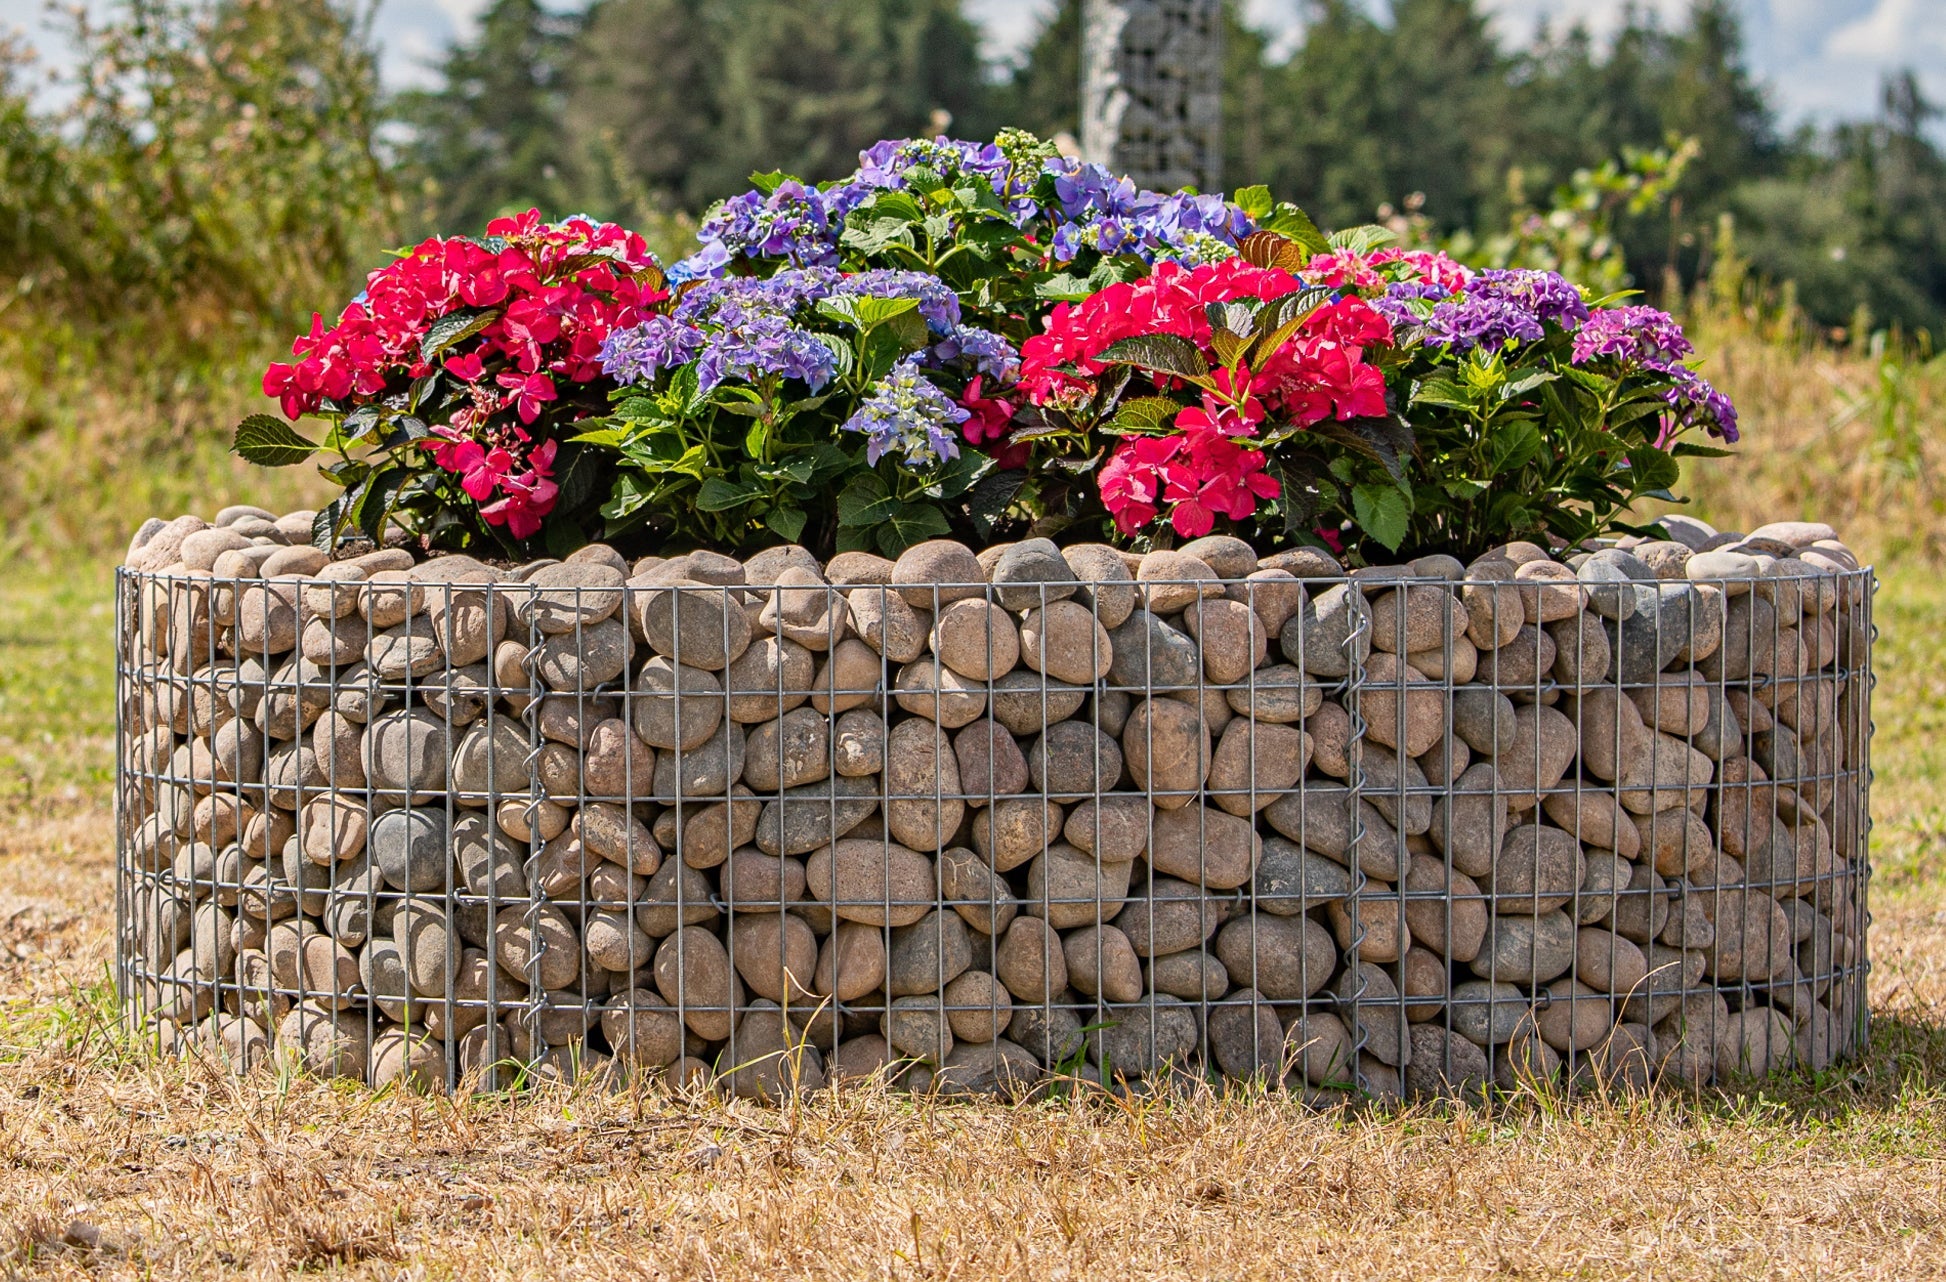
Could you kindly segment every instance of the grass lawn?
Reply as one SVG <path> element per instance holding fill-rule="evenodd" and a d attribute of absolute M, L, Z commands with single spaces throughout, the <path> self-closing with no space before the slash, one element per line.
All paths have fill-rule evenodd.
<path fill-rule="evenodd" d="M 108 574 L 93 560 L 64 571 L 17 568 L 0 576 L 0 1160 L 0 1276 L 279 1276 L 299 1269 L 356 1277 L 1474 1277 L 1914 1277 L 1946 1273 L 1946 907 L 1939 859 L 1946 804 L 1946 675 L 1936 657 L 1946 618 L 1946 583 L 1922 566 L 1893 568 L 1879 596 L 1872 1046 L 1862 1062 L 1771 1083 L 1757 1094 L 1663 1092 L 1646 1099 L 1521 1100 L 1488 1109 L 1420 1108 L 1393 1114 L 1315 1113 L 1282 1098 L 1238 1096 L 1135 1104 L 937 1105 L 874 1092 L 830 1094 L 787 1111 L 711 1101 L 551 1090 L 520 1100 L 428 1100 L 266 1073 L 240 1083 L 199 1065 L 156 1061 L 115 1032 L 108 975 L 113 844 L 108 817 L 113 710 Z"/>

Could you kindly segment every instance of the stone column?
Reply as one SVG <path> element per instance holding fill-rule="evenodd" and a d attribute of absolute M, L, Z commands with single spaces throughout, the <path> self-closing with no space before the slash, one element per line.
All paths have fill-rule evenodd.
<path fill-rule="evenodd" d="M 1082 56 L 1082 148 L 1085 156 L 1133 179 L 1140 186 L 1169 190 L 1188 185 L 1207 192 L 1220 190 L 1222 145 L 1221 99 L 1222 57 L 1221 0 L 1084 0 Z"/>

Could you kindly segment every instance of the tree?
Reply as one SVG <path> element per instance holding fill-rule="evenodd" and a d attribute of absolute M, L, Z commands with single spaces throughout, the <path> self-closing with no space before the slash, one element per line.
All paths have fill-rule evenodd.
<path fill-rule="evenodd" d="M 574 43 L 579 17 L 557 15 L 535 0 L 492 0 L 473 39 L 455 44 L 440 66 L 441 88 L 403 96 L 398 113 L 413 130 L 403 161 L 423 184 L 428 225 L 447 230 L 478 229 L 495 215 L 516 208 L 536 207 L 559 215 L 573 203 L 573 160 L 562 148 L 563 69 Z"/>
<path fill-rule="evenodd" d="M 706 18 L 704 0 L 597 0 L 587 15 L 568 59 L 562 137 L 573 142 L 576 155 L 576 182 L 583 203 L 593 211 L 620 216 L 657 204 L 699 208 L 708 194 L 692 185 L 697 158 L 709 152 L 719 122 L 712 95 L 716 67 L 724 55 L 715 40 L 720 33 Z"/>
<path fill-rule="evenodd" d="M 856 153 L 879 139 L 926 132 L 944 112 L 955 131 L 973 137 L 993 127 L 976 30 L 953 0 L 862 0 L 838 6 L 807 6 L 792 0 L 719 0 L 708 6 L 719 56 L 712 97 L 717 121 L 708 154 L 698 157 L 685 189 L 698 195 L 723 196 L 745 188 L 751 170 L 783 169 L 820 180 L 849 172 L 856 164 Z"/>
<path fill-rule="evenodd" d="M 1054 7 L 1043 12 L 1024 54 L 999 92 L 1006 109 L 1007 122 L 1049 138 L 1061 133 L 1079 137 L 1081 104 L 1081 76 L 1082 0 L 1056 0 Z"/>

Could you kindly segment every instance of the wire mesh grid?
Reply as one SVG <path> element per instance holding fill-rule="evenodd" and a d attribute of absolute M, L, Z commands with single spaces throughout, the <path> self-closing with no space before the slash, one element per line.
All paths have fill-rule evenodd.
<path fill-rule="evenodd" d="M 912 1088 L 1016 1094 L 1068 1084 L 1265 1078 L 1317 1096 L 1465 1093 L 1549 1077 L 1585 1087 L 1721 1080 L 1849 1054 L 1865 1037 L 1872 571 L 1784 571 L 1740 580 L 1590 581 L 1569 570 L 1468 579 L 1373 573 L 1313 580 L 1270 569 L 1234 579 L 828 584 L 808 558 L 753 586 L 731 559 L 694 553 L 678 579 L 591 561 L 510 571 L 384 552 L 304 576 L 257 579 L 123 571 L 118 578 L 118 978 L 132 1019 L 161 1045 L 248 1066 L 283 1051 L 317 1072 L 441 1089 L 648 1072 L 760 1098 L 881 1072 Z"/>

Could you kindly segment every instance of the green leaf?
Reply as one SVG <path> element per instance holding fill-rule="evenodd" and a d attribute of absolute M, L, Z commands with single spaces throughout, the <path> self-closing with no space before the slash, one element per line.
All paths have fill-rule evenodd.
<path fill-rule="evenodd" d="M 943 501 L 950 501 L 966 493 L 993 465 L 991 456 L 980 451 L 968 450 L 942 464 L 933 482 L 922 491 L 928 496 Z"/>
<path fill-rule="evenodd" d="M 632 469 L 619 471 L 611 488 L 610 496 L 600 509 L 600 513 L 609 523 L 609 533 L 615 532 L 617 522 L 623 521 L 648 503 L 654 492 L 653 484 L 646 476 Z"/>
<path fill-rule="evenodd" d="M 1156 334 L 1126 338 L 1110 345 L 1095 358 L 1104 363 L 1130 365 L 1199 382 L 1207 379 L 1209 368 L 1199 349 L 1189 340 L 1176 335 Z"/>
<path fill-rule="evenodd" d="M 434 363 L 441 354 L 456 344 L 480 333 L 498 318 L 500 311 L 495 308 L 460 308 L 439 318 L 432 323 L 421 343 L 420 359 L 428 364 Z"/>
<path fill-rule="evenodd" d="M 312 523 L 312 544 L 328 553 L 336 550 L 337 536 L 350 508 L 350 494 L 343 494 L 332 500 L 319 510 Z"/>
<path fill-rule="evenodd" d="M 268 414 L 256 414 L 246 417 L 236 425 L 232 451 L 248 462 L 261 466 L 276 467 L 295 465 L 307 461 L 320 448 L 308 441 L 282 420 Z"/>
<path fill-rule="evenodd" d="M 994 527 L 1010 506 L 1027 479 L 1025 470 L 991 471 L 975 485 L 966 497 L 966 510 L 976 533 L 984 540 L 992 534 Z"/>
<path fill-rule="evenodd" d="M 399 490 L 412 476 L 411 470 L 402 466 L 392 466 L 380 470 L 355 492 L 357 497 L 351 509 L 351 519 L 360 531 L 376 542 L 381 538 L 384 521 Z"/>
<path fill-rule="evenodd" d="M 1310 428 L 1311 433 L 1324 436 L 1380 463 L 1396 483 L 1404 481 L 1404 458 L 1411 454 L 1416 443 L 1414 433 L 1409 423 L 1397 415 L 1356 418 L 1348 421 L 1324 420 Z"/>
<path fill-rule="evenodd" d="M 1240 188 L 1233 194 L 1233 202 L 1255 221 L 1263 220 L 1272 214 L 1275 204 L 1271 191 L 1266 185 L 1253 185 Z"/>
<path fill-rule="evenodd" d="M 1315 541 L 1314 531 L 1327 503 L 1337 501 L 1340 491 L 1313 456 L 1274 457 L 1269 468 L 1280 484 L 1279 502 L 1283 510 L 1285 536 L 1305 542 Z"/>
<path fill-rule="evenodd" d="M 1095 291 L 1088 279 L 1070 272 L 1060 272 L 1038 278 L 1034 283 L 1033 293 L 1038 298 L 1051 301 L 1082 301 Z"/>
<path fill-rule="evenodd" d="M 700 487 L 693 504 L 700 510 L 707 512 L 725 511 L 745 505 L 762 495 L 762 487 L 752 482 L 733 482 L 721 477 L 708 477 Z"/>
<path fill-rule="evenodd" d="M 837 501 L 837 511 L 840 528 L 871 528 L 890 518 L 900 508 L 899 500 L 892 496 L 883 479 L 874 472 L 864 472 L 855 478 L 839 495 Z"/>
<path fill-rule="evenodd" d="M 1502 423 L 1490 436 L 1488 466 L 1491 473 L 1497 475 L 1515 471 L 1527 465 L 1540 451 L 1544 443 L 1540 431 L 1530 422 Z"/>
<path fill-rule="evenodd" d="M 615 428 L 598 428 L 579 433 L 567 439 L 575 442 L 611 448 L 619 448 L 627 438 L 628 433 Z"/>
<path fill-rule="evenodd" d="M 1435 378 L 1422 381 L 1416 386 L 1409 402 L 1415 406 L 1431 406 L 1461 410 L 1474 409 L 1474 401 L 1463 386 L 1449 379 Z"/>
<path fill-rule="evenodd" d="M 1355 521 L 1364 532 L 1389 549 L 1396 551 L 1407 533 L 1411 507 L 1404 493 L 1398 487 L 1376 484 L 1361 484 L 1353 487 L 1352 496 Z"/>
<path fill-rule="evenodd" d="M 901 504 L 878 527 L 877 540 L 885 556 L 895 559 L 910 547 L 930 539 L 942 537 L 951 533 L 951 524 L 938 509 L 928 504 Z"/>
<path fill-rule="evenodd" d="M 392 449 L 431 437 L 431 430 L 423 420 L 412 414 L 393 419 L 390 428 L 379 443 L 385 449 Z"/>
<path fill-rule="evenodd" d="M 1112 429 L 1124 433 L 1153 431 L 1169 423 L 1182 408 L 1179 402 L 1171 398 L 1156 396 L 1142 396 L 1123 401 L 1107 425 Z"/>
<path fill-rule="evenodd" d="M 1734 451 L 1723 448 L 1688 442 L 1679 442 L 1674 444 L 1670 452 L 1673 457 L 1720 458 L 1733 456 Z"/>
<path fill-rule="evenodd" d="M 1667 489 L 1679 481 L 1681 476 L 1681 467 L 1670 454 L 1652 446 L 1644 445 L 1627 450 L 1633 486 L 1638 493 Z"/>
<path fill-rule="evenodd" d="M 1262 223 L 1262 229 L 1284 236 L 1312 254 L 1321 253 L 1330 248 L 1330 242 L 1301 208 L 1289 202 L 1280 202 L 1271 217 Z"/>
<path fill-rule="evenodd" d="M 1382 226 L 1369 224 L 1347 228 L 1333 233 L 1326 239 L 1330 248 L 1344 249 L 1362 256 L 1397 239 L 1396 233 Z"/>
<path fill-rule="evenodd" d="M 915 240 L 910 223 L 899 218 L 881 217 L 856 225 L 848 225 L 840 235 L 840 245 L 864 255 L 876 255 L 894 246 L 915 248 Z"/>
<path fill-rule="evenodd" d="M 755 171 L 748 177 L 752 185 L 766 196 L 771 194 L 786 181 L 791 180 L 794 176 L 782 171 Z"/>
<path fill-rule="evenodd" d="M 594 498 L 604 470 L 604 460 L 598 451 L 586 446 L 569 443 L 559 446 L 554 465 L 558 488 L 554 507 L 556 511 L 571 512 L 580 508 Z"/>
<path fill-rule="evenodd" d="M 807 515 L 803 510 L 793 506 L 771 508 L 765 515 L 764 524 L 788 542 L 796 542 L 806 525 Z"/>

